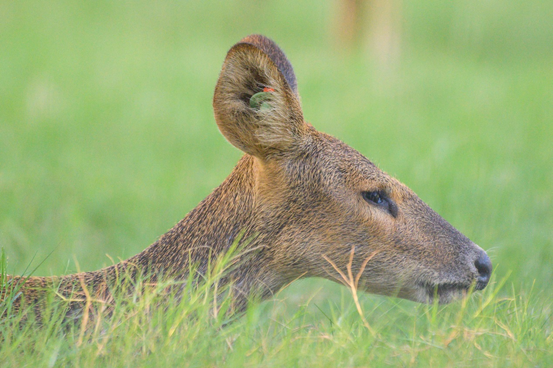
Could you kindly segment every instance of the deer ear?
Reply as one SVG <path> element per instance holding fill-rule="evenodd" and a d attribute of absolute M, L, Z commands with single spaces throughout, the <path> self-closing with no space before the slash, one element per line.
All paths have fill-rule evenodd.
<path fill-rule="evenodd" d="M 290 63 L 282 51 L 272 40 L 260 35 L 253 35 L 245 38 L 230 49 L 225 60 L 215 90 L 213 105 L 216 122 L 221 132 L 229 142 L 241 150 L 264 160 L 272 154 L 292 149 L 306 132 L 307 126 L 304 121 L 294 73 Z"/>

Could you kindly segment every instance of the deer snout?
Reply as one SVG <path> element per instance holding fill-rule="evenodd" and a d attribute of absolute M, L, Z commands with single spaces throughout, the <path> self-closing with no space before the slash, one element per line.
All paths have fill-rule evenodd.
<path fill-rule="evenodd" d="M 490 259 L 486 252 L 481 249 L 477 258 L 474 262 L 474 264 L 478 273 L 476 286 L 475 287 L 476 290 L 481 290 L 485 288 L 489 282 L 492 271 L 492 264 Z"/>

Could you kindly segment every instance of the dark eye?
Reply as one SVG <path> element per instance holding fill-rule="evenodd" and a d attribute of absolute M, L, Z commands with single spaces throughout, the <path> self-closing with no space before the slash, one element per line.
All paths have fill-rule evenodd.
<path fill-rule="evenodd" d="M 363 196 L 366 201 L 372 202 L 379 205 L 383 204 L 386 201 L 378 191 L 374 191 L 372 192 L 363 192 Z"/>
<path fill-rule="evenodd" d="M 367 202 L 378 206 L 386 210 L 395 218 L 398 214 L 398 208 L 394 201 L 388 197 L 383 193 L 379 191 L 371 191 L 369 192 L 362 192 L 363 197 Z"/>

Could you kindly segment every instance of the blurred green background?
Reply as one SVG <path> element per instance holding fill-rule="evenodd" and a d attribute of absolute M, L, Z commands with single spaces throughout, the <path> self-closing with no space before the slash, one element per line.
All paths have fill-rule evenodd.
<path fill-rule="evenodd" d="M 403 2 L 401 26 L 401 55 L 395 64 L 385 68 L 361 48 L 346 52 L 336 42 L 337 1 L 258 1 L 250 0 L 158 2 L 142 1 L 57 1 L 0 2 L 0 244 L 9 256 L 9 272 L 19 274 L 40 264 L 34 275 L 47 275 L 97 269 L 113 262 L 137 254 L 178 221 L 226 177 L 242 154 L 223 139 L 214 122 L 211 105 L 212 93 L 227 49 L 247 34 L 260 32 L 274 39 L 285 50 L 295 68 L 306 119 L 316 127 L 342 139 L 409 186 L 445 218 L 490 253 L 498 279 L 510 273 L 515 288 L 529 289 L 534 281 L 542 294 L 553 284 L 553 144 L 553 2 L 548 0 L 524 2 L 511 0 L 463 1 L 412 0 Z M 339 287 L 312 279 L 307 290 L 320 290 L 317 297 L 328 297 Z M 305 288 L 295 285 L 285 293 L 293 303 L 304 298 Z"/>

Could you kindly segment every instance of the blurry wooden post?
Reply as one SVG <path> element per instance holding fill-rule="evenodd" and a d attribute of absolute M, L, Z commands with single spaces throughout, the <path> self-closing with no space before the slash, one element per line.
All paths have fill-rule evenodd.
<path fill-rule="evenodd" d="M 337 25 L 337 41 L 340 47 L 351 49 L 359 46 L 366 50 L 376 62 L 382 66 L 390 66 L 396 63 L 399 59 L 401 48 L 401 0 L 338 0 L 339 4 L 338 20 Z"/>
<path fill-rule="evenodd" d="M 362 6 L 363 0 L 338 0 L 339 6 L 340 8 L 338 12 L 337 27 L 337 41 L 339 46 L 351 49 L 357 42 L 359 35 L 359 25 L 364 22 L 360 20 L 362 12 L 360 9 Z"/>

